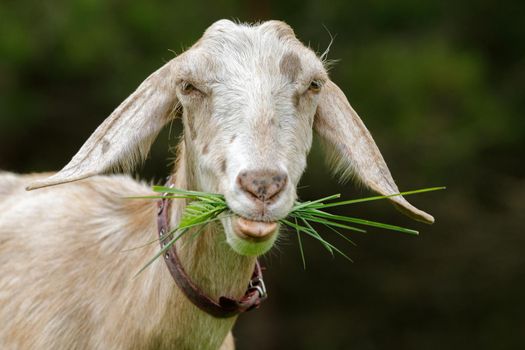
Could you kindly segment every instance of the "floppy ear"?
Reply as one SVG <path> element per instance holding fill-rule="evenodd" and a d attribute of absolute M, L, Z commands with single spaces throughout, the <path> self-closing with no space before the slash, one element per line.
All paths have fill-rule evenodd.
<path fill-rule="evenodd" d="M 175 77 L 180 56 L 166 64 L 147 78 L 95 131 L 88 139 L 68 164 L 59 172 L 48 178 L 36 181 L 25 189 L 30 190 L 75 181 L 99 174 L 114 168 L 129 170 L 138 162 L 146 157 L 152 143 L 164 125 L 174 117 L 174 110 L 177 104 L 175 89 Z"/>
<path fill-rule="evenodd" d="M 322 139 L 331 154 L 331 158 L 335 171 L 339 173 L 345 178 L 352 176 L 374 191 L 382 195 L 388 195 L 400 193 L 381 154 L 371 135 L 357 114 L 352 108 L 343 92 L 332 81 L 328 81 L 322 89 L 320 94 L 318 107 L 314 122 L 314 129 Z M 400 195 L 388 199 L 403 213 L 416 220 L 426 223 L 434 223 L 434 217 L 414 207 Z"/>

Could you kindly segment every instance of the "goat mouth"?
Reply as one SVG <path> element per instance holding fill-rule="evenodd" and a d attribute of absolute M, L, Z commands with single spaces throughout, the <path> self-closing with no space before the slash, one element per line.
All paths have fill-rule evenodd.
<path fill-rule="evenodd" d="M 252 220 L 239 216 L 235 215 L 233 218 L 233 230 L 236 235 L 240 238 L 250 241 L 255 242 L 262 242 L 270 239 L 277 230 L 279 225 L 276 221 L 270 222 L 260 221 L 256 221 Z"/>

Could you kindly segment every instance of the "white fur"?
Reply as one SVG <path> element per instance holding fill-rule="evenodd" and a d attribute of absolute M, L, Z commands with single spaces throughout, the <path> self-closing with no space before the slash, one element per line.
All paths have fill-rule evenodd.
<path fill-rule="evenodd" d="M 388 194 L 397 189 L 384 162 L 367 130 L 328 77 L 320 59 L 296 39 L 292 29 L 283 22 L 271 21 L 252 26 L 222 20 L 213 24 L 193 47 L 155 72 L 98 127 L 70 162 L 59 173 L 22 176 L 0 172 L 0 348 L 4 349 L 218 349 L 230 349 L 234 347 L 230 331 L 236 318 L 220 320 L 205 314 L 188 301 L 176 287 L 161 258 L 137 278 L 132 277 L 159 249 L 156 244 L 132 251 L 121 251 L 157 237 L 155 202 L 145 200 L 129 200 L 121 197 L 152 194 L 148 187 L 123 176 L 93 176 L 116 167 L 130 169 L 144 157 L 160 129 L 175 117 L 175 110 L 182 109 L 184 132 L 172 178 L 176 187 L 222 193 L 235 214 L 252 220 L 275 221 L 287 215 L 296 199 L 296 186 L 305 168 L 314 128 L 338 154 L 338 167 L 351 168 L 362 182 L 379 192 Z M 220 223 L 210 225 L 195 240 L 186 235 L 176 244 L 181 261 L 193 281 L 215 300 L 222 295 L 238 298 L 243 294 L 254 266 L 254 257 L 270 250 L 278 235 L 265 242 L 255 243 L 239 238 L 233 231 L 231 218 L 223 218 Z M 280 196 L 272 203 L 259 205 L 238 187 L 237 177 L 242 171 L 276 170 L 287 175 L 288 180 Z M 173 200 L 170 225 L 177 225 L 186 204 L 180 200 Z M 422 215 L 416 209 L 398 199 L 407 212 Z M 28 192 L 22 188 L 35 189 L 71 182 L 71 184 Z"/>

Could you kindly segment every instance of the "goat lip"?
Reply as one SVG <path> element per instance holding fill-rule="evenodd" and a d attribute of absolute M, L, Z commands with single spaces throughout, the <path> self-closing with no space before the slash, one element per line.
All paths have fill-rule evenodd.
<path fill-rule="evenodd" d="M 240 238 L 255 242 L 260 242 L 268 240 L 277 231 L 278 225 L 277 221 L 271 222 L 255 221 L 244 218 L 236 215 L 233 219 L 233 227 L 234 231 Z"/>

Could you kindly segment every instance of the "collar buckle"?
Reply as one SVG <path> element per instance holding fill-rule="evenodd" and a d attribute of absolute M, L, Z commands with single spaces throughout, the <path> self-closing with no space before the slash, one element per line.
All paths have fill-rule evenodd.
<path fill-rule="evenodd" d="M 260 299 L 266 299 L 267 297 L 267 290 L 263 279 L 259 276 L 258 276 L 254 278 L 249 282 L 248 290 L 255 290 L 259 293 Z"/>

